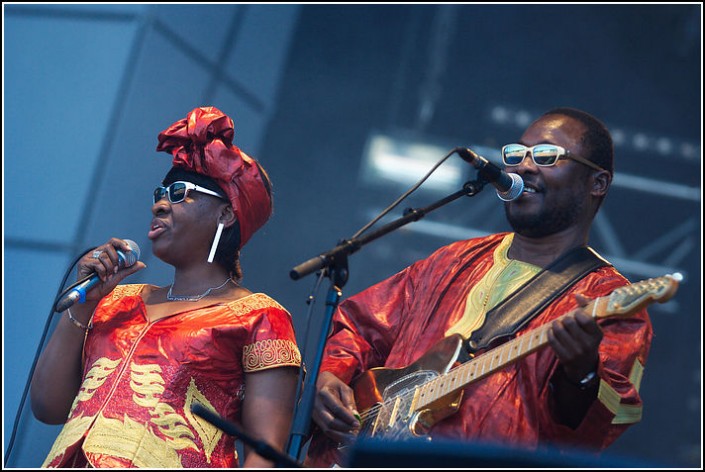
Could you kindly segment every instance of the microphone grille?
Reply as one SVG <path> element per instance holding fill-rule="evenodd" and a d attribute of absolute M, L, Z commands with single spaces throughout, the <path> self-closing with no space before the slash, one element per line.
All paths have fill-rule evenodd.
<path fill-rule="evenodd" d="M 132 240 L 128 239 L 124 239 L 124 240 L 130 248 L 132 250 L 124 255 L 121 251 L 120 254 L 125 258 L 125 267 L 129 267 L 135 264 L 140 258 L 141 252 L 139 247 L 137 243 Z"/>
<path fill-rule="evenodd" d="M 522 193 L 524 188 L 524 182 L 522 178 L 518 174 L 514 173 L 506 173 L 511 178 L 512 182 L 511 187 L 507 190 L 503 192 L 497 191 L 497 194 L 500 199 L 504 201 L 510 201 L 514 200 L 519 197 Z"/>

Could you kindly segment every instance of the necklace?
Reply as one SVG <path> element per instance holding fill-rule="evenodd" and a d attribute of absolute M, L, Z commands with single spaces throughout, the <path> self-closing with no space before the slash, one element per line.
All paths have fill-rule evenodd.
<path fill-rule="evenodd" d="M 204 293 L 195 296 L 181 295 L 172 295 L 172 291 L 174 283 L 172 283 L 166 296 L 167 300 L 172 301 L 185 301 L 194 302 L 199 300 L 210 294 L 212 290 L 217 290 L 225 286 L 229 281 L 232 282 L 232 280 L 229 276 L 222 284 L 216 287 L 212 287 L 207 289 Z"/>

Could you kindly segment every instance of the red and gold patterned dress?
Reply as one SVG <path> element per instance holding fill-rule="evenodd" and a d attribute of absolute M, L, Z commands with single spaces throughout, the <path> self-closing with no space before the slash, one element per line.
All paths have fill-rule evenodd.
<path fill-rule="evenodd" d="M 451 244 L 389 278 L 344 301 L 334 316 L 331 335 L 327 342 L 321 367 L 348 383 L 362 372 L 374 367 L 401 368 L 414 362 L 443 338 L 455 332 L 467 337 L 482 324 L 487 311 L 536 271 L 526 264 L 508 259 L 506 254 L 514 234 L 502 233 Z M 610 318 L 599 321 L 604 334 L 599 350 L 599 394 L 576 430 L 559 424 L 552 414 L 552 399 L 549 381 L 557 365 L 557 359 L 550 348 L 546 347 L 465 388 L 459 412 L 435 424 L 430 436 L 532 449 L 547 445 L 571 449 L 579 448 L 599 451 L 611 444 L 627 427 L 640 420 L 642 411 L 639 388 L 652 337 L 652 327 L 645 309 L 628 318 Z M 578 307 L 573 294 L 579 293 L 591 298 L 606 295 L 629 282 L 613 268 L 608 266 L 592 272 L 577 283 L 519 331 L 520 336 Z M 340 460 L 331 441 L 318 431 L 314 436 L 308 451 L 307 466 L 328 467 Z"/>
<path fill-rule="evenodd" d="M 284 366 L 300 366 L 301 358 L 296 342 L 291 315 L 273 299 L 262 293 L 256 293 L 226 304 L 218 304 L 186 311 L 152 322 L 147 321 L 145 305 L 140 295 L 144 285 L 121 285 L 101 301 L 93 317 L 94 328 L 88 333 L 84 346 L 84 369 L 83 382 L 64 426 L 44 463 L 43 467 L 136 467 L 165 468 L 238 467 L 238 459 L 234 439 L 191 412 L 191 406 L 197 402 L 229 421 L 239 421 L 242 402 L 245 395 L 244 374 Z"/>

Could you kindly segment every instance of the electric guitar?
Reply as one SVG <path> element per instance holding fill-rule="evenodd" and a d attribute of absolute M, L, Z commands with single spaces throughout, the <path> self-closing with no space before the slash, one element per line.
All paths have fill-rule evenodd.
<path fill-rule="evenodd" d="M 549 323 L 505 343 L 453 368 L 461 351 L 464 339 L 457 334 L 444 338 L 414 363 L 400 369 L 374 368 L 362 373 L 353 382 L 352 386 L 361 419 L 360 435 L 397 440 L 426 435 L 434 424 L 456 412 L 460 405 L 463 388 L 532 353 L 548 344 L 547 332 L 552 324 Z M 677 273 L 643 281 L 615 289 L 611 294 L 591 300 L 584 309 L 595 318 L 605 318 L 615 316 L 629 316 L 653 302 L 665 302 L 674 295 L 683 276 Z"/>

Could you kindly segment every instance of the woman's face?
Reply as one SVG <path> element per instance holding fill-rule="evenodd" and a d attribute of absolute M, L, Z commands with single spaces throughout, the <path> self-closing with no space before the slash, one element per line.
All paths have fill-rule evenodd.
<path fill-rule="evenodd" d="M 147 236 L 152 242 L 152 253 L 165 262 L 175 266 L 182 265 L 188 265 L 195 262 L 200 263 L 206 261 L 218 224 L 222 209 L 228 205 L 226 201 L 214 196 L 192 190 L 187 192 L 185 198 L 180 203 L 173 203 L 165 196 L 152 205 L 153 219 Z"/>

